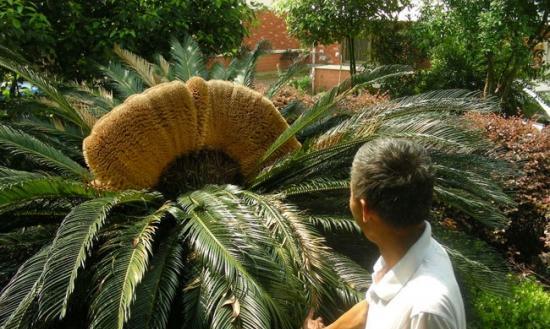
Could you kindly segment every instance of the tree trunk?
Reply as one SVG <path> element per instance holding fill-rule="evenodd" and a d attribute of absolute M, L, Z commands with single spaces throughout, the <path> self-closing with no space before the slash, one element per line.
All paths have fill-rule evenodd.
<path fill-rule="evenodd" d="M 486 55 L 488 65 L 484 88 L 483 93 L 483 98 L 487 98 L 489 96 L 494 93 L 494 81 L 495 77 L 494 66 L 494 54 L 490 52 Z"/>
<path fill-rule="evenodd" d="M 354 39 L 352 36 L 348 36 L 347 39 L 348 47 L 348 51 L 350 58 L 350 67 L 351 83 L 352 88 L 354 84 L 353 82 L 353 78 L 356 72 L 355 59 Z"/>

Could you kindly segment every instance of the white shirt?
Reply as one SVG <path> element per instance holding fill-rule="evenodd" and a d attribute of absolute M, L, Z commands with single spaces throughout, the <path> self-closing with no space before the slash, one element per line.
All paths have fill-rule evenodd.
<path fill-rule="evenodd" d="M 366 329 L 466 329 L 466 324 L 464 307 L 462 298 L 448 254 L 440 244 L 431 237 L 431 228 L 428 222 L 422 235 L 408 251 L 403 258 L 380 279 L 372 284 L 366 294 L 366 298 L 369 305 Z M 374 266 L 373 278 L 377 278 L 385 265 L 384 259 L 380 257 Z"/>

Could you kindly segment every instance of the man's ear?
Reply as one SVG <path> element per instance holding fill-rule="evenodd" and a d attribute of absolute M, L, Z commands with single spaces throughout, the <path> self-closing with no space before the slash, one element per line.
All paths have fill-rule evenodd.
<path fill-rule="evenodd" d="M 362 198 L 359 200 L 362 207 L 362 221 L 365 222 L 370 219 L 371 215 L 370 213 L 370 209 L 367 202 L 364 198 Z"/>

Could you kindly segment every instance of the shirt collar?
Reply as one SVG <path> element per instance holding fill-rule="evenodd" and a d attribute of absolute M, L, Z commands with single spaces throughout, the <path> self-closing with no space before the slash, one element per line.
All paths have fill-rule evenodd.
<path fill-rule="evenodd" d="M 426 225 L 424 231 L 418 240 L 411 246 L 407 252 L 392 269 L 387 272 L 378 283 L 374 283 L 374 279 L 370 290 L 378 297 L 388 303 L 402 288 L 410 279 L 417 270 L 425 257 L 429 246 L 431 242 L 431 227 L 429 223 L 425 221 Z M 385 264 L 384 258 L 380 257 L 377 261 L 373 268 L 374 271 L 373 276 L 382 269 Z"/>

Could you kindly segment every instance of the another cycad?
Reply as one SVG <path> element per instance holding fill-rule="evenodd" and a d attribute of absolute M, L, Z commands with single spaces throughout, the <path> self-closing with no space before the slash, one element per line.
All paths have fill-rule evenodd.
<path fill-rule="evenodd" d="M 337 125 L 318 124 L 331 119 L 335 102 L 351 92 L 349 80 L 326 93 L 277 138 L 259 159 L 256 174 L 236 185 L 234 180 L 224 181 L 203 166 L 202 160 L 212 155 L 200 153 L 185 159 L 189 182 L 167 193 L 150 189 L 113 191 L 98 189 L 92 182 L 93 174 L 85 167 L 82 154 L 75 148 L 90 132 L 96 120 L 122 101 L 103 90 L 70 90 L 62 92 L 5 53 L 0 65 L 16 71 L 39 86 L 47 98 L 39 101 L 46 114 L 39 121 L 33 114 L 0 125 L 0 149 L 6 156 L 1 162 L 6 167 L 0 168 L 0 229 L 6 245 L 16 248 L 18 240 L 11 239 L 46 224 L 56 225 L 55 236 L 28 235 L 29 244 L 36 238 L 41 249 L 23 264 L 0 296 L 0 328 L 44 327 L 143 328 L 297 328 L 311 307 L 329 320 L 360 299 L 368 284 L 368 273 L 353 261 L 328 247 L 322 234 L 359 233 L 347 210 L 349 165 L 356 150 L 364 143 L 382 137 L 412 138 L 428 147 L 434 160 L 437 176 L 435 197 L 441 204 L 464 212 L 488 227 L 504 226 L 505 218 L 498 206 L 512 203 L 491 178 L 498 164 L 484 157 L 488 149 L 482 138 L 462 121 L 459 115 L 465 111 L 492 111 L 495 105 L 464 91 L 443 91 L 391 101 L 347 115 Z M 163 81 L 208 75 L 198 48 L 189 38 L 183 45 L 173 44 L 173 65 L 159 56 L 158 64 L 150 64 L 132 54 L 118 50 L 132 70 L 114 66 L 108 75 L 116 81 L 116 95 L 122 98 Z M 221 77 L 248 85 L 252 83 L 256 55 L 252 53 L 228 67 L 214 66 L 209 73 L 211 77 Z M 391 66 L 365 71 L 355 77 L 354 91 L 385 77 L 411 73 L 406 67 Z M 471 270 L 483 266 L 460 252 L 460 242 L 452 251 L 459 269 Z M 307 129 L 309 134 L 302 147 L 294 152 L 280 155 L 281 147 Z M 496 274 L 489 265 L 483 275 L 474 276 L 483 287 L 498 291 L 503 287 L 493 280 Z M 443 239 L 453 234 L 442 231 Z"/>

